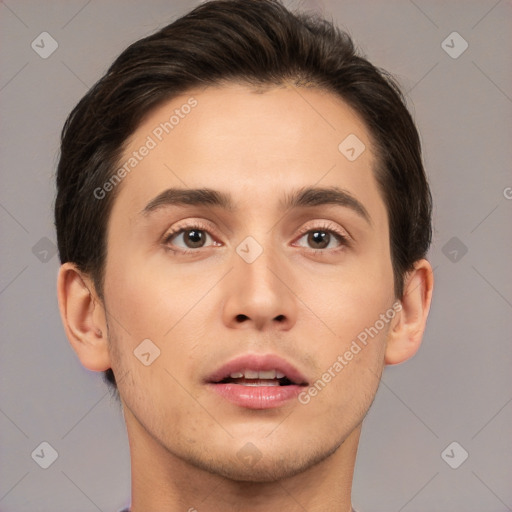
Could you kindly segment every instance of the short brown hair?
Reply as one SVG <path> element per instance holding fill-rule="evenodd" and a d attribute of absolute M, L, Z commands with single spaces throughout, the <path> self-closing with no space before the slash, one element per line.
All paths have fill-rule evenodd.
<path fill-rule="evenodd" d="M 105 74 L 76 105 L 66 121 L 62 132 L 60 160 L 58 164 L 55 221 L 61 263 L 71 261 L 92 277 L 98 293 L 103 298 L 104 266 L 107 248 L 107 224 L 118 187 L 99 200 L 93 192 L 113 176 L 127 140 L 150 110 L 192 88 L 234 82 L 252 85 L 279 85 L 288 80 L 298 87 L 306 85 L 329 91 L 340 97 L 357 112 L 369 130 L 378 158 L 375 174 L 386 205 L 389 219 L 391 252 L 396 296 L 402 298 L 404 277 L 418 259 L 425 257 L 431 241 L 431 195 L 422 162 L 420 142 L 417 130 L 398 86 L 392 77 L 357 53 L 349 36 L 331 23 L 314 14 L 292 13 L 277 0 L 212 0 L 200 5 L 187 14 L 153 34 L 134 43 L 121 53 Z M 106 370 L 106 379 L 115 386 L 113 370 Z"/>

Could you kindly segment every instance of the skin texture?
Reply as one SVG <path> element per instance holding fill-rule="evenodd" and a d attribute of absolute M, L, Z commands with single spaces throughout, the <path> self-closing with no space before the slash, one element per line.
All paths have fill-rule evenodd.
<path fill-rule="evenodd" d="M 431 300 L 433 281 L 430 263 L 421 259 L 406 279 L 405 293 L 398 304 L 394 295 L 387 212 L 373 172 L 375 159 L 367 129 L 354 112 L 340 99 L 328 92 L 285 85 L 258 91 L 238 83 L 188 92 L 151 112 L 132 136 L 124 154 L 127 158 L 142 146 L 156 127 L 193 96 L 198 104 L 122 179 L 109 221 L 104 302 L 99 299 L 89 278 L 67 262 L 60 270 L 58 284 L 60 310 L 68 338 L 85 367 L 99 372 L 111 367 L 116 375 L 128 432 L 132 461 L 132 511 L 196 509 L 202 511 L 268 510 L 349 511 L 353 471 L 362 422 L 374 398 L 384 365 L 401 363 L 415 354 L 420 344 Z M 375 324 L 396 303 L 401 309 L 307 405 L 295 400 L 275 409 L 250 410 L 233 404 L 206 388 L 205 377 L 232 358 L 242 354 L 278 354 L 299 369 L 311 385 L 346 352 L 360 333 Z M 231 194 L 238 211 L 231 213 L 213 206 L 170 205 L 145 214 L 141 212 L 152 199 L 169 187 L 210 188 Z M 369 213 L 370 223 L 347 206 L 323 205 L 284 210 L 279 207 L 280 198 L 296 189 L 335 186 L 353 195 Z M 352 163 L 337 148 L 349 134 L 355 134 L 367 149 Z M 148 367 L 133 355 L 138 345 L 148 337 L 160 350 L 160 356 Z M 264 249 L 255 262 L 247 263 L 235 249 L 249 235 Z M 185 233 L 165 242 L 165 237 L 175 228 L 203 229 L 204 245 L 194 249 Z M 326 248 L 316 245 L 310 230 L 335 230 L 349 239 L 346 245 L 332 234 Z M 239 454 L 250 442 L 256 447 L 259 461 L 249 464 Z"/>

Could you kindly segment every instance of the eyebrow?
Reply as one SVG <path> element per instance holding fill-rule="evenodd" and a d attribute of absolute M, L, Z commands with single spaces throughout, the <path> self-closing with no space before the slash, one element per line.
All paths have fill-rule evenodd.
<path fill-rule="evenodd" d="M 336 205 L 349 208 L 371 225 L 371 218 L 363 204 L 347 191 L 334 186 L 332 187 L 303 187 L 285 194 L 278 204 L 282 210 L 297 208 L 312 207 L 323 205 Z M 230 213 L 236 212 L 237 208 L 232 198 L 228 193 L 208 188 L 187 189 L 181 188 L 170 188 L 165 190 L 150 201 L 140 213 L 146 216 L 155 211 L 168 206 L 209 206 L 223 209 Z"/>

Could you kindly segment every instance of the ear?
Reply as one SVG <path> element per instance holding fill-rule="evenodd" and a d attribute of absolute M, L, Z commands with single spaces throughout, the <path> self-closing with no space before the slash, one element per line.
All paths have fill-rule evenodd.
<path fill-rule="evenodd" d="M 389 365 L 402 363 L 412 357 L 418 350 L 422 340 L 431 303 L 433 288 L 433 272 L 430 264 L 427 260 L 423 259 L 416 262 L 412 271 L 407 274 L 404 287 L 404 292 L 401 302 L 401 309 L 393 327 L 389 330 L 385 354 L 385 363 Z"/>
<path fill-rule="evenodd" d="M 60 314 L 68 340 L 85 368 L 95 371 L 103 371 L 110 368 L 105 310 L 101 301 L 98 297 L 92 280 L 78 269 L 76 265 L 68 262 L 60 266 L 57 282 L 57 290 Z"/>

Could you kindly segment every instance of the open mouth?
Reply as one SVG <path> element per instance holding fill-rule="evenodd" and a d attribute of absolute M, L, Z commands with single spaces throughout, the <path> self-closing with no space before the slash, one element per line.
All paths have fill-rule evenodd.
<path fill-rule="evenodd" d="M 264 371 L 244 370 L 246 371 L 232 373 L 227 377 L 218 382 L 218 384 L 228 384 L 228 383 L 246 386 L 288 386 L 294 384 L 284 373 L 274 370 Z"/>
<path fill-rule="evenodd" d="M 252 353 L 239 356 L 226 363 L 208 376 L 205 381 L 210 390 L 233 404 L 243 408 L 256 409 L 264 409 L 277 408 L 293 402 L 304 387 L 308 385 L 306 378 L 296 367 L 281 357 L 274 354 L 261 355 Z"/>

